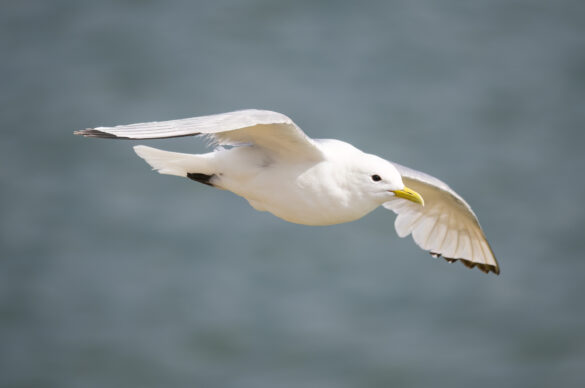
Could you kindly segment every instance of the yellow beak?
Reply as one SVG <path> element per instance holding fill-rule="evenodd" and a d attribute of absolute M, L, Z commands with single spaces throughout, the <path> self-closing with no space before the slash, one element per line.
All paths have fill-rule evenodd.
<path fill-rule="evenodd" d="M 424 201 L 421 195 L 415 191 L 405 186 L 402 190 L 397 190 L 392 192 L 398 197 L 406 199 L 424 206 Z"/>

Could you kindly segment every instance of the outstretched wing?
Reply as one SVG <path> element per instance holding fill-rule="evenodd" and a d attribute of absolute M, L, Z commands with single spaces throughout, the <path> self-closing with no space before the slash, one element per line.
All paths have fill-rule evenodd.
<path fill-rule="evenodd" d="M 316 143 L 303 132 L 291 119 L 284 115 L 276 112 L 250 109 L 212 115 L 158 122 L 139 123 L 135 124 L 92 128 L 74 132 L 75 134 L 89 137 L 123 139 L 154 139 L 202 135 L 208 135 L 216 144 L 225 145 L 253 144 L 281 155 L 293 155 L 300 157 L 319 158 L 322 154 Z"/>
<path fill-rule="evenodd" d="M 397 198 L 385 203 L 384 207 L 393 211 L 398 215 L 394 224 L 399 237 L 404 237 L 412 233 L 414 241 L 423 249 L 429 251 L 433 257 L 443 256 L 446 260 L 451 262 L 459 260 L 468 267 L 472 268 L 476 266 L 485 273 L 492 272 L 499 274 L 499 266 L 475 214 L 467 203 L 454 191 L 446 184 L 438 179 L 427 174 L 393 163 L 402 176 L 405 185 L 421 194 L 425 202 L 424 207 L 410 201 Z"/>

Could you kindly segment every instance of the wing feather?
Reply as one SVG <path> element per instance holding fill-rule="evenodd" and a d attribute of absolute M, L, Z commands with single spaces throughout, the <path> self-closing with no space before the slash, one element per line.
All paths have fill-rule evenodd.
<path fill-rule="evenodd" d="M 429 250 L 431 245 L 431 239 L 435 238 L 438 234 L 434 232 L 439 222 L 439 217 L 434 217 L 430 219 L 432 223 L 432 227 L 429 230 L 425 239 L 424 245 L 424 249 Z"/>
<path fill-rule="evenodd" d="M 213 142 L 220 145 L 231 145 L 252 144 L 278 154 L 303 158 L 322 158 L 322 153 L 317 144 L 310 138 L 288 117 L 282 114 L 270 111 L 249 109 L 219 114 L 167 121 L 140 123 L 110 127 L 97 127 L 74 132 L 75 134 L 90 137 L 124 139 L 155 139 L 203 135 L 210 137 Z"/>
<path fill-rule="evenodd" d="M 480 225 L 475 214 L 465 200 L 461 197 L 446 184 L 438 179 L 430 175 L 393 163 L 402 176 L 405 185 L 420 193 L 426 202 L 424 207 L 412 202 L 400 198 L 396 198 L 384 204 L 386 208 L 394 211 L 397 215 L 395 226 L 398 236 L 404 237 L 411 233 L 414 240 L 423 250 L 429 250 L 434 257 L 442 256 L 449 262 L 460 260 L 468 267 L 472 268 L 476 266 L 484 272 L 492 272 L 499 274 L 499 266 Z"/>

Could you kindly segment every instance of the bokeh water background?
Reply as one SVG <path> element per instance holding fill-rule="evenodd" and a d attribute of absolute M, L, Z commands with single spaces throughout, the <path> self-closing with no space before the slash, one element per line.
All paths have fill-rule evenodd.
<path fill-rule="evenodd" d="M 579 387 L 585 386 L 585 179 L 585 2 L 568 0 L 390 1 L 115 1 L 4 1 L 0 5 L 0 248 L 0 386 L 11 387 Z M 86 139 L 73 136 L 72 131 L 88 127 L 195 116 L 251 107 L 277 110 L 291 116 L 311 137 L 344 139 L 363 149 L 443 178 L 473 205 L 500 261 L 503 273 L 498 277 L 434 259 L 394 233 L 393 214 L 381 208 L 360 221 L 332 227 L 301 227 L 253 210 L 239 197 L 182 179 L 154 174 L 130 149 L 134 142 Z M 202 140 L 186 138 L 148 142 L 152 146 L 181 151 L 204 151 Z"/>

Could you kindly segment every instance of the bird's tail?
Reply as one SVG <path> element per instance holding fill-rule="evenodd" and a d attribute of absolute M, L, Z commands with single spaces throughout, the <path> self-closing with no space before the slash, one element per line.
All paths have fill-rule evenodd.
<path fill-rule="evenodd" d="M 145 160 L 151 167 L 159 172 L 159 173 L 186 177 L 193 173 L 212 175 L 213 173 L 210 163 L 210 158 L 207 154 L 197 155 L 165 151 L 147 146 L 140 145 L 133 147 L 138 156 Z"/>

